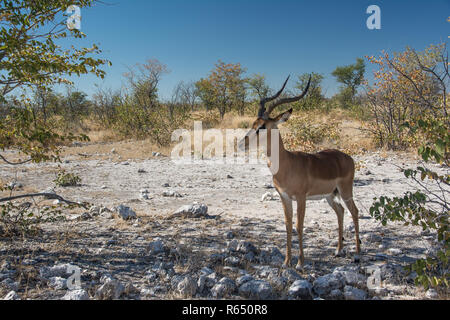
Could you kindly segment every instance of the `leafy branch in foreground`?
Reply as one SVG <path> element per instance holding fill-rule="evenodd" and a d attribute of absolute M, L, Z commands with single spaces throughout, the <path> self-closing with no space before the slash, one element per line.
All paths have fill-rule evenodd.
<path fill-rule="evenodd" d="M 449 287 L 450 276 L 448 260 L 450 255 L 449 218 L 450 206 L 447 200 L 450 192 L 450 176 L 446 174 L 440 174 L 423 166 L 413 169 L 403 169 L 406 178 L 414 181 L 418 190 L 406 192 L 402 197 L 389 197 L 383 196 L 375 200 L 370 209 L 370 214 L 384 225 L 391 221 L 402 222 L 406 225 L 422 226 L 423 231 L 435 232 L 437 236 L 433 249 L 425 258 L 417 260 L 406 268 L 411 272 L 416 272 L 415 284 L 425 287 Z M 448 168 L 448 153 L 450 141 L 449 123 L 447 111 L 447 88 L 449 79 L 448 62 L 448 57 L 445 46 L 441 46 L 423 55 L 418 55 L 415 51 L 408 49 L 407 53 L 410 59 L 400 62 L 386 58 L 390 71 L 390 81 L 400 94 L 409 95 L 413 93 L 412 106 L 422 102 L 430 112 L 422 112 L 401 123 L 401 128 L 409 130 L 409 136 L 413 137 L 412 141 L 418 148 L 418 153 L 426 163 L 434 161 Z M 433 94 L 424 89 L 428 83 L 438 83 Z M 435 63 L 430 63 L 429 59 L 441 62 L 444 67 L 439 72 Z M 405 61 L 408 63 L 408 68 L 401 68 Z M 409 71 L 414 70 L 414 77 Z"/>
<path fill-rule="evenodd" d="M 39 193 L 41 194 L 30 194 L 6 198 L 0 199 L 0 236 L 9 236 L 35 234 L 39 231 L 38 226 L 42 223 L 64 220 L 66 218 L 62 215 L 63 210 L 72 209 L 78 207 L 87 208 L 88 204 L 82 203 L 82 204 L 69 201 L 55 194 Z M 28 197 L 36 197 L 39 196 L 44 196 L 50 199 L 57 199 L 65 203 L 63 204 L 48 206 L 39 206 L 30 202 L 25 202 L 18 205 L 10 201 L 11 200 Z"/>

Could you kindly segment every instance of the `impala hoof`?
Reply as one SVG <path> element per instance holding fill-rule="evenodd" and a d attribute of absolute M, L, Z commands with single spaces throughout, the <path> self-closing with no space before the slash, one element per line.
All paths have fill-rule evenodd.
<path fill-rule="evenodd" d="M 295 270 L 299 271 L 303 271 L 304 270 L 304 266 L 301 264 L 297 264 L 295 268 Z"/>
<path fill-rule="evenodd" d="M 336 250 L 334 255 L 336 256 L 334 257 L 343 257 L 345 256 L 345 252 L 342 248 L 341 250 Z"/>
<path fill-rule="evenodd" d="M 289 260 L 289 262 L 285 261 L 282 265 L 283 270 L 284 269 L 287 269 L 291 267 L 291 264 Z"/>

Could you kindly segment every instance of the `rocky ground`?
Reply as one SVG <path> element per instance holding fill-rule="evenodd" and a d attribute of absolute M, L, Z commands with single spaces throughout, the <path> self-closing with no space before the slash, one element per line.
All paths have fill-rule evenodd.
<path fill-rule="evenodd" d="M 335 214 L 325 201 L 308 201 L 305 221 L 304 242 L 306 264 L 303 270 L 282 269 L 286 238 L 282 205 L 272 186 L 270 173 L 265 164 L 218 164 L 208 160 L 198 164 L 175 164 L 168 158 L 155 154 L 147 160 L 120 159 L 111 153 L 66 157 L 61 165 L 66 171 L 78 174 L 82 180 L 81 185 L 73 187 L 55 187 L 54 180 L 59 165 L 51 163 L 23 165 L 19 168 L 0 164 L 2 181 L 15 187 L 13 194 L 41 191 L 54 192 L 74 201 L 87 201 L 92 205 L 88 210 L 72 209 L 63 210 L 64 219 L 41 224 L 39 234 L 0 238 L 0 296 L 10 299 L 171 299 L 185 298 L 206 299 L 218 298 L 235 299 L 404 299 L 441 298 L 436 292 L 417 289 L 413 283 L 414 275 L 407 275 L 402 267 L 431 250 L 436 238 L 435 234 L 422 232 L 420 228 L 393 223 L 383 226 L 368 214 L 373 198 L 382 195 L 400 195 L 408 189 L 414 189 L 399 170 L 399 166 L 414 167 L 419 161 L 401 155 L 372 153 L 355 157 L 359 167 L 355 180 L 354 197 L 361 214 L 360 221 L 362 252 L 360 263 L 353 263 L 354 230 L 349 213 L 345 217 L 345 233 L 346 255 L 334 258 L 337 241 L 337 222 Z M 294 231 L 293 266 L 297 260 L 298 242 Z M 57 205 L 57 201 L 36 199 L 40 205 Z M 436 170 L 443 172 L 447 169 L 436 166 Z M 81 271 L 78 283 L 76 270 Z"/>

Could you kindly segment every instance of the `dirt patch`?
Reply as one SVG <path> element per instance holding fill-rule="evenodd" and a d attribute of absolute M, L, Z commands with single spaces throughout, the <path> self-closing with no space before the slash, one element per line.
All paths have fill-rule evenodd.
<path fill-rule="evenodd" d="M 138 160 L 118 159 L 111 151 L 111 145 L 96 145 L 95 152 L 104 153 L 106 157 L 81 159 L 73 149 L 66 153 L 61 167 L 80 176 L 82 180 L 81 186 L 54 189 L 58 194 L 75 201 L 87 201 L 97 206 L 111 209 L 120 204 L 130 206 L 139 218 L 128 221 L 112 216 L 98 214 L 89 217 L 43 224 L 41 233 L 34 237 L 12 239 L 0 238 L 2 268 L 1 293 L 6 294 L 12 287 L 22 298 L 43 299 L 59 299 L 66 294 L 66 288 L 59 288 L 40 276 L 41 268 L 66 263 L 81 267 L 81 284 L 90 297 L 94 299 L 105 274 L 130 286 L 119 297 L 126 299 L 165 299 L 185 297 L 184 283 L 180 285 L 176 277 L 190 276 L 199 286 L 191 296 L 199 299 L 220 297 L 222 287 L 206 286 L 200 290 L 202 268 L 210 268 L 219 278 L 210 280 L 216 284 L 225 276 L 236 283 L 236 289 L 226 293 L 225 298 L 245 298 L 238 289 L 239 278 L 246 275 L 269 283 L 273 289 L 273 298 L 281 299 L 289 297 L 290 279 L 285 285 L 277 251 L 284 255 L 286 236 L 282 207 L 279 200 L 261 201 L 262 194 L 276 191 L 270 188 L 271 176 L 265 164 L 218 164 L 210 159 L 197 164 L 179 165 L 162 156 Z M 414 186 L 408 185 L 398 166 L 416 166 L 418 161 L 393 154 L 368 153 L 354 158 L 364 165 L 355 178 L 355 201 L 361 213 L 360 225 L 363 251 L 360 264 L 353 264 L 354 240 L 350 216 L 345 216 L 345 244 L 348 249 L 342 258 L 333 255 L 337 242 L 337 221 L 334 213 L 325 201 L 308 201 L 306 213 L 304 243 L 307 266 L 297 275 L 313 284 L 320 276 L 331 273 L 339 267 L 358 268 L 359 273 L 364 274 L 365 267 L 372 265 L 387 266 L 396 272 L 387 273 L 383 280 L 384 294 L 368 292 L 366 298 L 397 299 L 415 299 L 424 297 L 424 292 L 415 288 L 412 280 L 403 273 L 402 267 L 416 258 L 424 256 L 435 240 L 435 235 L 422 233 L 420 229 L 392 223 L 385 228 L 370 217 L 368 211 L 374 197 L 385 195 L 400 195 Z M 53 163 L 23 165 L 21 169 L 1 164 L 2 180 L 19 182 L 25 190 L 42 190 L 54 186 L 53 179 L 58 165 Z M 196 202 L 207 205 L 209 218 L 168 218 L 178 208 Z M 233 240 L 250 242 L 256 249 L 248 252 L 234 251 L 229 246 Z M 293 252 L 294 266 L 297 258 L 298 242 L 294 234 Z M 152 244 L 160 241 L 163 249 L 159 252 L 152 252 Z M 76 216 L 81 211 L 65 212 L 68 218 Z M 174 191 L 181 196 L 174 197 L 165 191 Z M 147 199 L 141 198 L 143 188 L 147 191 Z"/>

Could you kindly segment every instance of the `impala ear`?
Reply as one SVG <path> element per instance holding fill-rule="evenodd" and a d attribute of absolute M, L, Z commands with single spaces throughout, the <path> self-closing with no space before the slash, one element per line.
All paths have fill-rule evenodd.
<path fill-rule="evenodd" d="M 293 110 L 292 108 L 287 111 L 279 115 L 274 119 L 277 125 L 285 122 L 289 119 L 292 114 Z"/>

